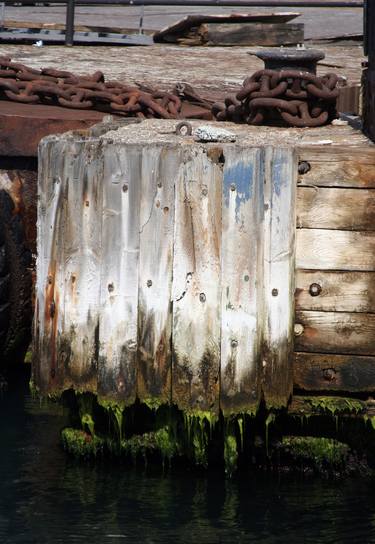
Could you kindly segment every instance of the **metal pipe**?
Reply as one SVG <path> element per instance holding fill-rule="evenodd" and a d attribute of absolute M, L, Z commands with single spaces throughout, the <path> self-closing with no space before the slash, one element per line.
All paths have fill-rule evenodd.
<path fill-rule="evenodd" d="M 75 0 L 67 0 L 66 17 L 65 40 L 65 46 L 73 46 L 74 42 L 74 24 Z"/>

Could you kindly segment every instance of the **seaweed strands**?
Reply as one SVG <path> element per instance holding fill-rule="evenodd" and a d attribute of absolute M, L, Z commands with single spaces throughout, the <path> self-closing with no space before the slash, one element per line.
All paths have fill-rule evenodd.
<path fill-rule="evenodd" d="M 212 108 L 213 116 L 219 121 L 231 121 L 237 123 L 246 123 L 250 125 L 285 125 L 297 127 L 315 127 L 324 125 L 332 121 L 336 116 L 336 101 L 339 94 L 338 84 L 340 78 L 332 72 L 320 77 L 309 72 L 300 70 L 278 70 L 264 69 L 258 71 L 244 80 L 242 87 L 235 95 L 226 97 L 224 103 L 215 103 Z"/>

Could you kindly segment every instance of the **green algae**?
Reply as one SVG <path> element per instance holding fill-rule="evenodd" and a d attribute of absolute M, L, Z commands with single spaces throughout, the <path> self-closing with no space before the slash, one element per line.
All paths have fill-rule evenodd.
<path fill-rule="evenodd" d="M 120 402 L 102 398 L 98 397 L 97 401 L 100 406 L 109 413 L 113 420 L 115 424 L 117 430 L 119 441 L 121 442 L 123 434 L 124 413 L 125 409 L 125 403 Z"/>
<path fill-rule="evenodd" d="M 365 407 L 364 403 L 357 399 L 342 397 L 331 397 L 328 396 L 324 397 L 304 397 L 303 400 L 307 407 L 312 409 L 312 411 L 322 414 L 327 413 L 333 416 L 336 416 L 342 414 L 359 414 L 365 411 Z"/>
<path fill-rule="evenodd" d="M 350 450 L 348 445 L 331 438 L 317 437 L 307 436 L 303 437 L 291 436 L 284 436 L 282 440 L 282 447 L 284 451 L 290 454 L 295 463 L 309 466 L 319 472 L 325 469 L 342 469 L 348 461 Z"/>
<path fill-rule="evenodd" d="M 63 447 L 67 452 L 78 458 L 87 458 L 96 457 L 103 452 L 105 441 L 101 438 L 97 436 L 89 434 L 81 430 L 70 428 L 64 428 L 61 433 L 61 439 Z"/>
<path fill-rule="evenodd" d="M 237 470 L 238 454 L 237 441 L 235 436 L 231 434 L 226 434 L 224 441 L 224 454 L 225 472 L 230 476 Z"/>
<path fill-rule="evenodd" d="M 186 433 L 187 439 L 188 453 L 192 453 L 196 465 L 207 467 L 208 465 L 208 447 L 212 437 L 212 433 L 215 426 L 218 421 L 218 415 L 209 411 L 186 411 L 183 413 L 184 423 L 184 428 Z"/>
<path fill-rule="evenodd" d="M 174 456 L 178 454 L 179 449 L 177 444 L 171 434 L 169 427 L 165 427 L 156 431 L 145 433 L 141 435 L 134 435 L 130 438 L 121 441 L 121 453 L 130 455 L 134 461 L 140 456 L 141 456 L 147 464 L 147 458 L 156 453 L 161 455 L 162 461 L 164 466 L 165 460 L 171 461 Z"/>

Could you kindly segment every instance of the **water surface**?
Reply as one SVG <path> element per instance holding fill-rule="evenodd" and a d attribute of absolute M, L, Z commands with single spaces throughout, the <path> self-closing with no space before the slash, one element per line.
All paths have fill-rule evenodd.
<path fill-rule="evenodd" d="M 124 466 L 103 464 L 99 466 L 77 463 L 66 457 L 59 447 L 59 430 L 65 423 L 60 410 L 47 408 L 25 394 L 10 392 L 0 397 L 0 544 L 84 543 L 93 544 L 122 543 L 192 543 L 196 544 L 235 543 L 315 543 L 339 543 L 362 544 L 375 542 L 375 484 L 374 480 L 352 479 L 342 482 L 329 482 L 319 480 L 261 475 L 227 480 L 219 474 L 199 475 L 189 470 L 164 474 L 160 471 L 128 468 Z"/>

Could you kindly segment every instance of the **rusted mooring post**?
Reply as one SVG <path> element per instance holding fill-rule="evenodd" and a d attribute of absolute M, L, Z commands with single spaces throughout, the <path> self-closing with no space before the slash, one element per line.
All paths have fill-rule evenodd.
<path fill-rule="evenodd" d="M 48 137 L 40 144 L 38 231 L 37 296 L 35 323 L 34 381 L 43 393 L 60 392 L 70 387 L 96 393 L 99 397 L 131 404 L 138 398 L 141 402 L 172 403 L 189 412 L 233 413 L 255 411 L 263 395 L 269 407 L 285 407 L 292 390 L 292 353 L 293 349 L 296 159 L 293 148 L 254 146 L 245 127 L 232 127 L 231 142 L 202 142 L 197 136 L 198 122 L 194 122 L 192 135 L 176 135 L 173 121 L 148 120 L 137 125 L 127 125 L 98 137 L 75 134 Z M 212 123 L 201 136 L 220 126 Z"/>

